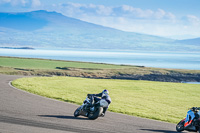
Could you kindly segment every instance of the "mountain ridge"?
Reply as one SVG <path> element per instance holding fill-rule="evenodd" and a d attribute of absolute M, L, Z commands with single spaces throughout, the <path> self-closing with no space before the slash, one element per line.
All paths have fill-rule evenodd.
<path fill-rule="evenodd" d="M 196 45 L 196 46 L 200 46 L 200 37 L 198 38 L 186 39 L 182 40 L 178 40 L 177 42 L 185 44 Z"/>
<path fill-rule="evenodd" d="M 14 46 L 31 47 L 38 48 L 36 47 L 45 48 L 51 47 L 60 48 L 77 48 L 100 49 L 113 49 L 136 50 L 166 50 L 170 51 L 179 50 L 183 51 L 194 50 L 193 45 L 179 41 L 162 37 L 151 35 L 142 34 L 133 32 L 127 32 L 87 22 L 73 18 L 65 16 L 60 13 L 54 12 L 50 12 L 43 10 L 38 10 L 38 11 L 15 13 L 4 13 L 0 12 L 0 47 L 9 46 Z M 200 50 L 200 48 L 195 45 L 195 50 Z"/>

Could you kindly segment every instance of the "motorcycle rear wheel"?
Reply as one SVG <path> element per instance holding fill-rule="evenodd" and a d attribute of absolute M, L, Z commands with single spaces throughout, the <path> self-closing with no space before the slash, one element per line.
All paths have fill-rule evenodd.
<path fill-rule="evenodd" d="M 101 107 L 99 107 L 94 113 L 90 113 L 88 116 L 89 119 L 94 120 L 98 118 L 102 113 L 103 112 L 103 108 Z"/>

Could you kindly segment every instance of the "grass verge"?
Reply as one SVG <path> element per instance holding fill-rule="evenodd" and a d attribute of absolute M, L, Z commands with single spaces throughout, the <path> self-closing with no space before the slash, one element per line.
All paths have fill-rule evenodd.
<path fill-rule="evenodd" d="M 187 108 L 194 106 L 199 106 L 200 85 L 196 84 L 171 83 L 163 82 L 141 81 L 125 80 L 103 79 L 92 79 L 72 77 L 42 77 L 24 78 L 18 79 L 12 82 L 12 85 L 18 88 L 32 93 L 51 98 L 73 103 L 80 104 L 82 103 L 88 93 L 99 93 L 104 89 L 108 89 L 112 98 L 112 102 L 109 108 L 110 111 L 115 112 L 136 116 L 158 120 L 164 121 L 172 123 L 176 123 L 186 116 Z"/>
<path fill-rule="evenodd" d="M 129 68 L 134 66 L 116 65 L 111 64 L 95 63 L 84 62 L 72 61 L 67 61 L 55 60 L 39 59 L 27 58 L 9 57 L 0 57 L 1 66 L 8 67 L 18 68 L 29 69 L 46 69 L 50 70 L 61 69 L 74 68 L 91 69 L 112 69 Z"/>
<path fill-rule="evenodd" d="M 181 81 L 190 82 L 200 82 L 200 70 L 166 69 L 146 67 L 141 66 L 119 65 L 108 64 L 98 63 L 78 62 L 72 61 L 50 60 L 42 59 L 18 58 L 16 57 L 0 57 L 0 73 L 4 74 L 19 75 L 29 75 L 50 76 L 54 75 L 59 76 L 64 76 L 81 77 L 101 79 L 119 79 L 142 80 L 159 81 L 170 82 L 183 82 Z"/>

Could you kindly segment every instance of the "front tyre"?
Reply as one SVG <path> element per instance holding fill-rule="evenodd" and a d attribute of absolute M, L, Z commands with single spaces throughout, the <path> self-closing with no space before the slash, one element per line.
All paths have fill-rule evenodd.
<path fill-rule="evenodd" d="M 76 109 L 74 113 L 74 117 L 77 117 L 81 114 L 79 114 L 81 107 L 80 107 Z"/>
<path fill-rule="evenodd" d="M 92 120 L 94 120 L 98 118 L 102 113 L 103 112 L 103 108 L 101 107 L 100 107 L 93 113 L 89 113 L 88 118 Z"/>
<path fill-rule="evenodd" d="M 184 124 L 185 122 L 184 121 L 180 121 L 176 126 L 176 131 L 178 132 L 182 132 L 184 129 Z"/>

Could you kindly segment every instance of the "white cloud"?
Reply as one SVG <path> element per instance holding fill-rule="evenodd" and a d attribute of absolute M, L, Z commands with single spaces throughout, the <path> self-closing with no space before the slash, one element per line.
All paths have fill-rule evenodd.
<path fill-rule="evenodd" d="M 0 0 L 0 4 L 9 3 L 10 3 L 11 0 Z"/>
<path fill-rule="evenodd" d="M 40 0 L 32 0 L 32 7 L 37 7 L 41 5 L 41 4 Z"/>
<path fill-rule="evenodd" d="M 186 17 L 189 22 L 194 25 L 198 26 L 199 25 L 200 27 L 200 18 L 197 17 L 193 15 L 187 15 Z"/>
<path fill-rule="evenodd" d="M 23 0 L 0 0 L 0 4 L 10 4 L 12 6 L 26 6 L 26 4 L 30 1 L 28 0 L 29 1 Z"/>
<path fill-rule="evenodd" d="M 143 10 L 139 8 L 135 8 L 131 6 L 127 5 L 124 5 L 120 7 L 122 9 L 121 13 L 122 12 L 121 16 L 126 16 L 135 18 L 140 19 L 147 19 L 151 17 L 152 17 L 154 12 L 151 10 Z"/>
<path fill-rule="evenodd" d="M 102 15 L 106 15 L 107 16 L 111 15 L 113 11 L 111 7 L 107 7 L 103 5 L 99 5 L 98 7 L 97 5 L 97 11 L 96 9 L 97 14 Z"/>
<path fill-rule="evenodd" d="M 30 7 L 28 8 L 32 7 L 33 8 L 41 6 L 41 4 L 40 0 L 0 0 L 0 4 L 9 4 L 13 7 Z"/>
<path fill-rule="evenodd" d="M 64 4 L 60 4 L 54 5 L 54 7 L 50 10 L 53 10 L 63 14 L 67 16 L 83 20 L 89 22 L 101 25 L 118 29 L 125 31 L 136 32 L 155 35 L 162 36 L 184 35 L 187 34 L 198 36 L 200 36 L 200 18 L 197 17 L 192 15 L 187 15 L 184 19 L 180 19 L 175 15 L 171 12 L 166 11 L 162 9 L 158 9 L 156 10 L 136 8 L 132 6 L 127 5 L 117 6 L 110 6 L 100 5 L 88 4 L 70 3 L 66 3 Z"/>
<path fill-rule="evenodd" d="M 155 15 L 155 18 L 160 19 L 165 18 L 163 17 L 167 14 L 166 13 L 164 10 L 160 9 L 157 10 L 159 11 L 156 11 L 154 15 Z"/>
<path fill-rule="evenodd" d="M 200 36 L 200 18 L 193 15 L 177 16 L 171 12 L 165 10 L 160 8 L 156 10 L 136 8 L 132 6 L 127 5 L 115 6 L 110 6 L 90 4 L 84 4 L 68 2 L 64 3 L 57 3 L 50 5 L 42 5 L 40 0 L 0 0 L 0 4 L 9 4 L 12 6 L 19 6 L 23 8 L 23 10 L 25 6 L 29 11 L 34 10 L 41 9 L 49 11 L 55 11 L 67 16 L 83 20 L 89 22 L 101 25 L 118 29 L 126 31 L 143 33 L 156 35 L 161 36 L 183 35 L 186 34 L 197 36 Z"/>
<path fill-rule="evenodd" d="M 4 3 L 8 3 L 12 0 L 0 0 L 0 4 Z"/>
<path fill-rule="evenodd" d="M 58 11 L 62 11 L 62 13 L 68 16 L 79 17 L 85 16 L 86 15 L 91 16 L 96 16 L 100 18 L 105 16 L 112 17 L 123 17 L 135 19 L 167 19 L 171 20 L 176 18 L 175 15 L 169 12 L 167 12 L 161 9 L 156 10 L 158 11 L 149 10 L 151 9 L 144 10 L 140 8 L 135 8 L 131 6 L 128 5 L 116 6 L 115 7 L 109 6 L 100 5 L 88 4 L 70 3 L 64 3 L 66 4 L 61 4 L 55 5 L 54 3 L 54 10 Z"/>

